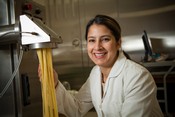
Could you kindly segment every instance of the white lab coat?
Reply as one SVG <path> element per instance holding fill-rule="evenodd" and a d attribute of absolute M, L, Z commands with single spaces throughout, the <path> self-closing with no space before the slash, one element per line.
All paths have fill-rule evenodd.
<path fill-rule="evenodd" d="M 138 64 L 132 61 L 127 59 L 121 51 L 119 56 L 111 70 L 107 80 L 105 84 L 104 95 L 102 96 L 101 74 L 99 66 L 95 66 L 92 70 L 87 81 L 85 83 L 81 88 L 75 98 L 74 98 L 66 91 L 60 82 L 57 88 L 56 87 L 56 92 L 59 112 L 62 113 L 68 117 L 81 117 L 85 115 L 92 107 L 94 107 L 99 117 L 163 117 L 160 107 L 157 100 L 156 95 L 157 89 L 154 80 L 149 72 L 145 68 Z"/>

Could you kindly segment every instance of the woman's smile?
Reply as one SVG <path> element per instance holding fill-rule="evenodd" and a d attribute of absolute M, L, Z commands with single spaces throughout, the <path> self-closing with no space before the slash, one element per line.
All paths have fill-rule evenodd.
<path fill-rule="evenodd" d="M 94 53 L 94 54 L 97 59 L 101 59 L 104 58 L 107 53 L 108 52 L 105 52 L 101 53 Z"/>

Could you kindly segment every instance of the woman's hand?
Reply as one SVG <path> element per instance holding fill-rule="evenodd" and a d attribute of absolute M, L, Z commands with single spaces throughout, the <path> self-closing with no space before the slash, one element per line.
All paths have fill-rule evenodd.
<path fill-rule="evenodd" d="M 55 70 L 54 68 L 53 70 L 54 79 L 55 89 L 58 85 L 58 75 L 56 71 Z"/>
<path fill-rule="evenodd" d="M 56 69 L 53 69 L 54 81 L 55 89 L 57 87 L 58 83 L 58 75 L 56 71 L 54 70 Z M 38 75 L 40 82 L 41 80 L 42 74 L 40 64 L 38 67 Z"/>

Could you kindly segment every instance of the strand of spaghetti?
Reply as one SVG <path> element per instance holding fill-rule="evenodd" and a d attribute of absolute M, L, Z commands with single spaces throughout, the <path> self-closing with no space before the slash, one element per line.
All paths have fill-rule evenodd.
<path fill-rule="evenodd" d="M 43 80 L 42 78 L 43 82 L 42 81 L 43 85 L 43 90 L 44 98 L 43 103 L 44 101 L 43 110 L 43 116 L 45 117 L 49 117 L 49 115 L 48 108 L 49 110 L 48 103 L 48 96 L 47 92 L 48 88 L 48 83 L 47 79 L 48 77 L 47 73 L 48 73 L 46 65 L 47 65 L 47 61 L 46 58 L 47 58 L 46 54 L 46 50 L 44 49 L 42 49 L 43 63 L 43 68 L 41 68 L 43 72 L 42 75 L 43 73 Z"/>
<path fill-rule="evenodd" d="M 50 90 L 51 88 L 51 83 L 50 85 L 51 80 L 52 80 L 51 75 L 50 77 L 51 72 L 50 73 L 51 68 L 50 70 L 51 65 L 49 65 L 47 71 L 48 75 L 47 73 L 48 77 L 49 78 L 51 78 L 51 79 L 48 79 L 47 80 L 48 89 L 46 90 L 49 90 L 48 94 L 48 112 L 50 117 L 52 117 L 52 105 L 51 94 L 49 93 L 53 90 Z M 47 62 L 50 63 L 50 61 L 48 59 L 50 58 L 50 54 L 49 54 L 47 49 L 46 48 L 46 53 L 47 57 L 45 58 L 47 58 Z"/>
<path fill-rule="evenodd" d="M 52 107 L 53 104 L 52 97 L 49 97 L 49 105 L 50 103 L 49 108 L 49 112 L 50 116 L 53 116 L 52 110 L 53 106 Z M 46 50 L 47 54 L 47 61 L 50 62 L 51 62 L 50 59 L 50 53 L 48 49 Z M 47 69 L 49 70 L 48 73 L 49 77 L 53 77 L 52 74 L 52 69 Z M 51 82 L 52 84 L 52 79 L 49 79 L 48 84 L 50 87 L 49 87 L 50 89 L 52 85 Z M 50 90 L 49 95 L 53 95 L 51 94 L 52 90 Z M 51 65 L 48 67 L 53 67 Z M 53 112 L 54 112 L 54 111 L 53 110 Z"/>
<path fill-rule="evenodd" d="M 49 77 L 48 74 L 47 66 L 46 65 L 50 66 L 49 65 L 47 62 L 47 60 L 46 49 L 42 49 L 43 53 L 43 61 L 44 65 L 43 70 L 44 68 L 44 71 L 43 75 L 44 73 L 43 80 L 44 81 L 43 84 L 44 90 L 43 91 L 45 100 L 43 101 L 45 101 L 44 110 L 44 117 L 49 117 L 49 113 L 48 110 L 49 112 L 48 101 L 48 96 L 50 95 L 47 94 L 48 90 L 47 92 L 49 85 L 48 87 L 48 83 L 47 78 Z"/>
<path fill-rule="evenodd" d="M 50 97 L 53 95 L 50 95 L 50 90 L 51 92 L 50 88 L 50 84 L 49 83 L 50 79 L 52 79 L 49 75 L 49 70 L 51 63 L 49 63 L 48 58 L 49 57 L 51 56 L 48 56 L 47 51 L 47 50 L 46 48 L 44 52 L 45 56 L 44 54 L 45 58 L 45 63 L 46 61 L 45 66 L 46 70 L 45 74 L 46 72 L 45 79 L 46 77 L 46 81 L 47 85 L 46 83 L 47 89 L 46 87 L 47 99 L 47 110 L 46 110 L 48 115 L 45 117 L 49 116 L 47 117 L 53 117 L 51 115 L 51 111 L 52 107 L 51 106 L 51 102 Z"/>

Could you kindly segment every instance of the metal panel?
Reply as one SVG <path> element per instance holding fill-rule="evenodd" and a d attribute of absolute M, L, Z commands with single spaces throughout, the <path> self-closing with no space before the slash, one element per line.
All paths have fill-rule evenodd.
<path fill-rule="evenodd" d="M 1 49 L 0 54 L 1 58 L 0 65 L 0 90 L 2 93 L 2 91 L 9 79 L 12 74 L 11 61 L 12 63 L 11 59 L 10 50 L 9 52 L 10 47 L 6 45 L 7 46 L 0 46 L 0 51 Z M 4 117 L 5 116 L 11 116 L 13 117 L 15 114 L 15 109 L 14 94 L 13 83 L 9 88 L 5 94 L 1 99 L 0 97 L 0 115 Z"/>
<path fill-rule="evenodd" d="M 1 17 L 0 15 L 0 26 L 10 25 L 15 23 L 15 16 L 13 8 L 14 10 L 14 0 L 0 0 L 0 9 L 1 7 L 0 13 Z"/>
<path fill-rule="evenodd" d="M 165 39 L 169 38 L 169 37 L 173 39 L 175 36 L 174 34 L 175 30 L 174 22 L 175 18 L 174 12 L 175 8 L 174 6 L 175 2 L 173 0 L 167 1 L 161 1 L 157 0 L 153 1 L 152 0 L 142 1 L 136 0 L 132 1 L 122 0 L 59 0 L 61 1 L 55 0 L 46 0 L 47 22 L 53 30 L 62 36 L 63 42 L 58 49 L 53 50 L 54 58 L 54 66 L 60 75 L 60 81 L 68 80 L 73 88 L 78 89 L 87 78 L 91 68 L 93 64 L 89 59 L 87 55 L 86 48 L 86 42 L 84 36 L 85 28 L 86 24 L 89 19 L 97 14 L 106 14 L 111 16 L 115 18 L 120 23 L 122 30 L 122 41 L 123 43 L 122 48 L 129 53 L 132 59 L 139 61 L 144 57 L 144 48 L 143 43 L 141 37 L 144 29 L 148 32 L 148 37 L 162 37 Z"/>
<path fill-rule="evenodd" d="M 59 79 L 62 81 L 68 81 L 70 84 L 72 89 L 77 89 L 77 91 L 86 80 L 89 74 L 91 68 L 94 64 L 91 61 L 87 55 L 86 44 L 86 42 L 84 36 L 85 28 L 87 21 L 98 13 L 101 14 L 107 14 L 112 15 L 116 10 L 116 0 L 95 0 L 97 1 L 91 0 L 63 0 L 59 1 L 51 0 L 50 1 L 46 1 L 46 11 L 48 11 L 47 16 L 49 22 L 47 22 L 54 31 L 61 35 L 63 42 L 64 43 L 60 44 L 58 49 L 54 49 L 53 52 L 54 57 L 53 58 L 54 62 L 54 66 L 56 70 L 59 74 Z"/>
<path fill-rule="evenodd" d="M 5 94 L 0 99 L 0 116 L 5 117 L 9 117 L 7 116 L 14 117 L 20 117 L 22 113 L 21 112 L 21 100 L 20 95 L 21 97 L 20 90 L 20 85 L 19 76 L 17 72 L 17 76 L 16 74 L 15 79 L 7 90 Z M 1 59 L 0 64 L 0 92 L 2 92 L 2 91 L 11 77 L 12 73 L 14 69 L 15 66 L 16 68 L 17 61 L 16 61 L 18 56 L 16 50 L 17 52 L 17 50 L 16 46 L 10 44 L 8 45 L 0 45 L 0 55 Z"/>
<path fill-rule="evenodd" d="M 18 63 L 18 58 L 19 46 L 20 45 L 16 44 L 19 39 L 19 34 L 17 35 L 10 34 L 0 38 L 0 59 L 1 57 L 0 66 L 0 91 L 1 95 L 0 100 L 0 116 L 3 117 L 20 117 L 22 116 L 21 97 L 20 85 L 19 72 L 17 72 L 13 81 L 7 89 L 8 90 L 5 90 L 4 89 L 11 77 L 13 72 L 15 69 Z M 1 11 L 0 12 L 1 15 L 0 20 L 0 35 L 5 33 L 9 31 L 18 31 L 18 29 L 15 24 L 15 15 L 14 0 L 0 0 Z M 3 96 L 3 94 L 2 91 L 4 90 L 5 92 Z"/>

